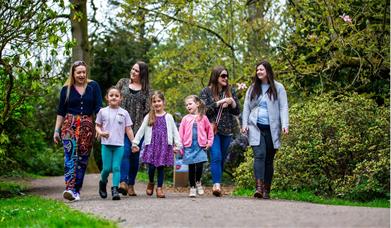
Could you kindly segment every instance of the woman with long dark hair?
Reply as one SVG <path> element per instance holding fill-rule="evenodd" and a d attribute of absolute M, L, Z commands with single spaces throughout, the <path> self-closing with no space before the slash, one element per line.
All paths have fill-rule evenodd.
<path fill-rule="evenodd" d="M 212 71 L 208 85 L 200 92 L 200 97 L 204 102 L 206 106 L 206 114 L 214 129 L 215 134 L 212 146 L 210 149 L 210 155 L 211 159 L 210 164 L 213 183 L 213 195 L 217 196 L 221 196 L 221 184 L 224 162 L 227 155 L 228 146 L 229 146 L 232 139 L 233 131 L 237 122 L 234 116 L 240 114 L 239 102 L 235 92 L 229 84 L 229 77 L 227 69 L 222 66 L 216 66 Z"/>
<path fill-rule="evenodd" d="M 130 71 L 130 78 L 123 78 L 119 80 L 116 86 L 121 92 L 123 98 L 122 99 L 121 107 L 128 111 L 133 122 L 132 129 L 135 135 L 136 134 L 141 125 L 145 115 L 148 114 L 150 106 L 149 104 L 150 92 L 149 75 L 147 63 L 138 60 L 132 67 Z M 135 196 L 137 195 L 134 189 L 135 179 L 137 175 L 139 167 L 139 161 L 140 153 L 138 152 L 132 153 L 131 148 L 132 144 L 125 133 L 124 138 L 125 140 L 123 157 L 121 165 L 121 175 L 119 192 L 124 195 Z M 140 144 L 142 144 L 141 140 Z"/>
<path fill-rule="evenodd" d="M 248 133 L 249 139 L 249 144 L 252 146 L 254 159 L 254 173 L 256 185 L 256 190 L 253 197 L 260 198 L 269 199 L 269 197 L 274 169 L 273 163 L 276 151 L 280 146 L 280 138 L 281 132 L 288 134 L 289 119 L 287 95 L 284 86 L 280 83 L 274 80 L 274 74 L 270 63 L 266 61 L 260 61 L 256 66 L 252 84 L 248 89 L 246 93 L 242 118 L 242 133 Z"/>

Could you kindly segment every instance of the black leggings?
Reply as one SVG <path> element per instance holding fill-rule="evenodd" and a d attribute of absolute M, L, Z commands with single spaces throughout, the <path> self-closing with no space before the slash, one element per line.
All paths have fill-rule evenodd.
<path fill-rule="evenodd" d="M 158 187 L 162 187 L 164 179 L 164 166 L 154 167 L 156 166 L 150 165 L 148 167 L 149 182 L 152 183 L 154 183 L 155 169 L 157 169 L 158 173 L 158 181 L 157 185 Z"/>
<path fill-rule="evenodd" d="M 205 162 L 199 162 L 201 163 L 189 164 L 189 179 L 190 187 L 194 187 L 196 186 L 196 182 L 200 182 L 203 171 L 203 163 Z"/>

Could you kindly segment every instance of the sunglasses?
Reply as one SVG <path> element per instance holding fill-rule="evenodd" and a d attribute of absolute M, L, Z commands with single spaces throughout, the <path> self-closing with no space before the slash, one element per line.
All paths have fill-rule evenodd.
<path fill-rule="evenodd" d="M 224 79 L 229 77 L 228 76 L 227 74 L 226 74 L 221 74 L 220 77 Z"/>
<path fill-rule="evenodd" d="M 73 64 L 74 67 L 76 67 L 81 65 L 86 66 L 86 63 L 83 61 L 75 61 Z"/>

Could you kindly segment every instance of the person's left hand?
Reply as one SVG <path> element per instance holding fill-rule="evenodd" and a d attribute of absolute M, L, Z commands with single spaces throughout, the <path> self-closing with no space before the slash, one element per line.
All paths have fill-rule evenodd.
<path fill-rule="evenodd" d="M 289 133 L 289 132 L 288 128 L 283 128 L 282 130 L 285 135 Z"/>

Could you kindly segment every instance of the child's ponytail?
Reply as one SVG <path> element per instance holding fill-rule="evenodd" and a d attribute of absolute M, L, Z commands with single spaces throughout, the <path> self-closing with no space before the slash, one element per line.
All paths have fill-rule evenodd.
<path fill-rule="evenodd" d="M 206 106 L 204 102 L 196 95 L 190 95 L 185 98 L 185 101 L 189 99 L 192 99 L 198 106 L 198 111 L 197 109 L 199 117 L 202 118 L 206 113 Z"/>

